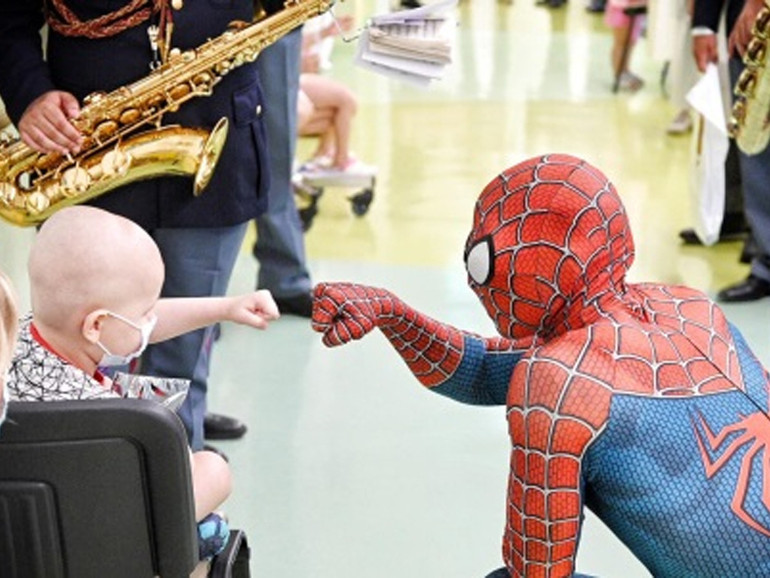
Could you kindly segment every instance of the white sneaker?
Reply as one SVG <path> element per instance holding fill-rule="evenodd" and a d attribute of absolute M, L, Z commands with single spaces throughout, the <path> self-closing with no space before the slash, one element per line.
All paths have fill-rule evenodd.
<path fill-rule="evenodd" d="M 672 135 L 679 135 L 688 133 L 692 130 L 693 122 L 688 109 L 682 109 L 674 118 L 666 129 L 667 134 Z"/>
<path fill-rule="evenodd" d="M 618 87 L 620 90 L 633 93 L 639 91 L 644 85 L 644 80 L 630 72 L 623 72 L 620 77 Z"/>
<path fill-rule="evenodd" d="M 303 179 L 305 183 L 315 186 L 364 186 L 373 186 L 373 182 L 377 174 L 377 167 L 372 165 L 368 165 L 358 160 L 353 160 L 343 169 L 332 166 L 321 167 L 317 166 L 309 171 L 302 171 Z"/>

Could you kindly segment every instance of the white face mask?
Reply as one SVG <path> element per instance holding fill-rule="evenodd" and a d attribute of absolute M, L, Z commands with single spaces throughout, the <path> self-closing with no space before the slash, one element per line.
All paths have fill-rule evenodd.
<path fill-rule="evenodd" d="M 157 322 L 157 317 L 152 318 L 142 326 L 138 325 L 126 318 L 116 313 L 107 312 L 108 315 L 124 322 L 139 331 L 141 335 L 141 342 L 138 348 L 133 352 L 126 355 L 120 355 L 111 353 L 101 342 L 97 340 L 96 344 L 103 350 L 104 354 L 99 363 L 99 367 L 112 367 L 128 365 L 132 360 L 138 358 L 146 348 L 148 344 L 150 336 Z"/>

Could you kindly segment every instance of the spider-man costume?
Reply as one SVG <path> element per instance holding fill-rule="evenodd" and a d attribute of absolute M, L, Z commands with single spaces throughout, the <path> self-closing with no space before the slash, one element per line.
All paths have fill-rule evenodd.
<path fill-rule="evenodd" d="M 594 511 L 656 577 L 770 577 L 770 431 L 768 375 L 718 306 L 698 291 L 680 286 L 626 283 L 625 276 L 633 260 L 633 242 L 625 210 L 614 187 L 599 170 L 578 158 L 551 154 L 519 163 L 492 180 L 479 197 L 465 251 L 469 283 L 498 329 L 500 338 L 484 338 L 450 327 L 417 312 L 387 290 L 346 283 L 319 284 L 315 290 L 313 325 L 328 346 L 341 345 L 379 327 L 423 385 L 441 394 L 470 404 L 506 404 L 512 448 L 503 557 L 510 576 L 563 577 L 573 575 L 584 504 Z"/>

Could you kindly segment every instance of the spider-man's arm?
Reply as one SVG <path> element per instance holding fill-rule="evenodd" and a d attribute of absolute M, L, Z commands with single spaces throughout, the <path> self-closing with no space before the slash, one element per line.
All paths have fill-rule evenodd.
<path fill-rule="evenodd" d="M 505 404 L 510 377 L 514 366 L 521 356 L 510 341 L 499 338 L 484 339 L 434 320 L 413 309 L 387 290 L 349 283 L 320 283 L 314 291 L 313 329 L 323 334 L 323 343 L 331 347 L 361 338 L 377 326 L 405 361 L 414 375 L 422 384 L 436 392 L 461 402 L 479 405 Z"/>

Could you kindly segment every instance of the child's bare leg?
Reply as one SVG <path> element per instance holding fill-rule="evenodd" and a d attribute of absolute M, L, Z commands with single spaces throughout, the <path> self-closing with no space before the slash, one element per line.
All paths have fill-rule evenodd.
<path fill-rule="evenodd" d="M 319 75 L 303 75 L 302 88 L 313 103 L 317 111 L 326 110 L 333 111 L 334 134 L 336 150 L 333 164 L 339 168 L 344 168 L 348 164 L 351 121 L 356 111 L 357 105 L 355 97 L 349 89 L 340 83 Z"/>
<path fill-rule="evenodd" d="M 352 120 L 355 114 L 357 108 L 357 104 L 355 98 L 351 92 L 344 88 L 346 94 L 341 96 L 341 104 L 334 119 L 334 132 L 336 143 L 336 152 L 333 163 L 336 168 L 344 169 L 348 165 L 350 156 L 350 139 Z"/>
<path fill-rule="evenodd" d="M 315 108 L 312 103 L 312 102 L 304 91 L 300 89 L 298 92 L 297 105 L 297 131 L 300 136 L 304 136 L 306 127 L 312 120 L 315 112 Z"/>
<path fill-rule="evenodd" d="M 230 468 L 226 461 L 216 453 L 208 451 L 198 451 L 190 454 L 191 458 L 191 472 L 194 495 L 196 521 L 200 521 L 220 506 L 227 498 L 231 492 L 232 482 Z"/>
<path fill-rule="evenodd" d="M 316 157 L 321 157 L 334 158 L 335 153 L 336 151 L 335 136 L 333 129 L 333 122 L 330 122 L 327 128 L 320 136 L 319 143 L 317 148 Z"/>
<path fill-rule="evenodd" d="M 319 136 L 319 142 L 313 157 L 327 156 L 332 157 L 335 151 L 334 137 L 332 133 L 334 114 L 334 110 L 327 108 L 322 109 L 314 107 L 313 112 L 313 116 L 303 125 L 299 131 L 299 136 Z"/>

